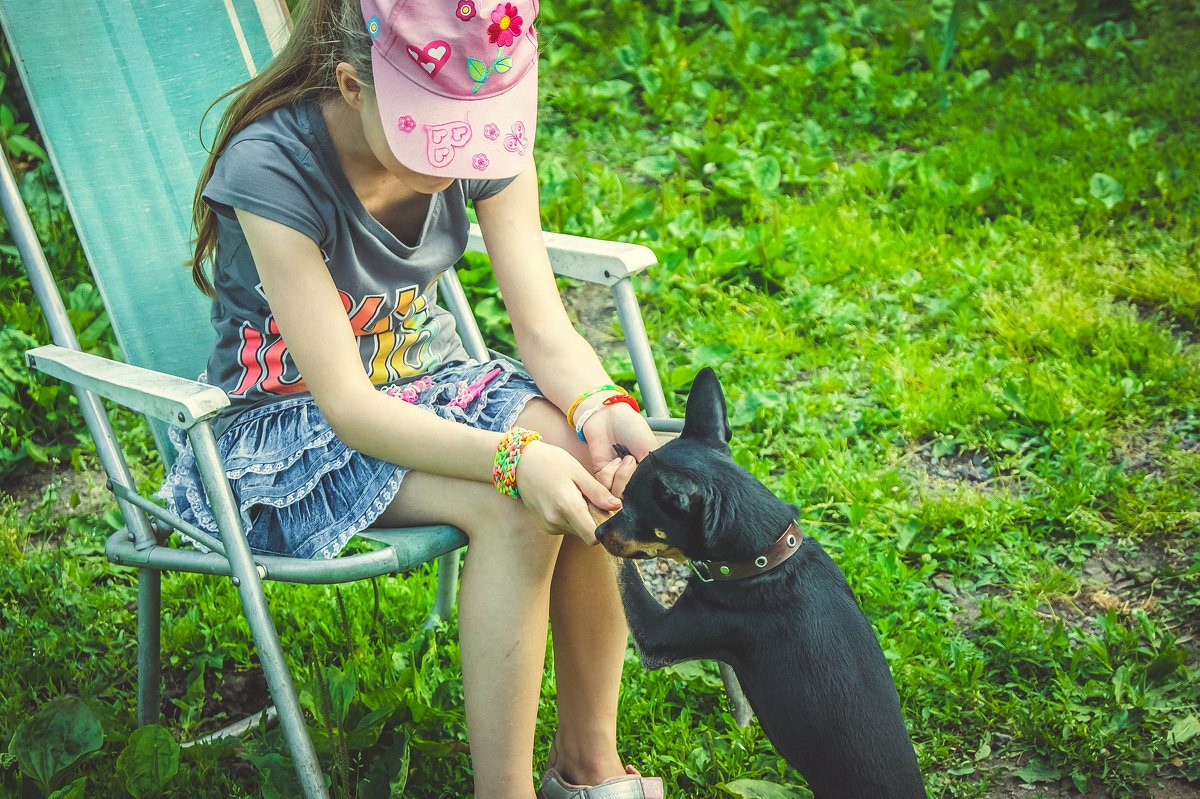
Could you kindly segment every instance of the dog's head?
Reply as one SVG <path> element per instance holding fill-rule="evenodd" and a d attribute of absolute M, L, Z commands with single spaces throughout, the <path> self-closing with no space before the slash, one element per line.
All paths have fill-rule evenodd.
<path fill-rule="evenodd" d="M 596 537 L 612 555 L 629 558 L 663 557 L 680 560 L 736 557 L 759 545 L 755 536 L 745 536 L 745 524 L 754 525 L 762 514 L 773 515 L 772 509 L 782 504 L 766 488 L 732 460 L 728 444 L 731 434 L 723 392 L 715 373 L 707 366 L 696 375 L 689 395 L 682 434 L 642 460 L 623 493 L 623 509 L 597 528 Z"/>

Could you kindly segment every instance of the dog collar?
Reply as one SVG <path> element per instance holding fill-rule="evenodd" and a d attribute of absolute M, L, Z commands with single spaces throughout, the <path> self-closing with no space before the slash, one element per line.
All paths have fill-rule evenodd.
<path fill-rule="evenodd" d="M 803 540 L 803 536 L 794 520 L 776 541 L 756 557 L 747 561 L 727 561 L 692 560 L 688 563 L 702 582 L 740 580 L 759 575 L 777 567 L 797 551 Z"/>

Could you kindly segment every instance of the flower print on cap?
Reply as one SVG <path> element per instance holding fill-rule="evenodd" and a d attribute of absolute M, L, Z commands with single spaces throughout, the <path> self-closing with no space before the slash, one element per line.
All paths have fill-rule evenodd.
<path fill-rule="evenodd" d="M 504 47 L 512 47 L 517 37 L 521 35 L 523 20 L 518 14 L 518 8 L 510 3 L 501 3 L 491 14 L 492 23 L 487 30 L 490 43 L 499 45 L 493 63 L 489 66 L 479 59 L 468 58 L 468 70 L 471 77 L 475 82 L 473 93 L 478 91 L 493 72 L 501 74 L 508 72 L 513 66 L 512 57 L 502 55 Z"/>
<path fill-rule="evenodd" d="M 484 153 L 477 153 L 472 160 L 472 164 L 474 168 L 480 171 L 485 171 L 490 164 L 490 161 Z"/>
<path fill-rule="evenodd" d="M 501 47 L 512 47 L 516 36 L 520 35 L 523 19 L 519 16 L 517 7 L 509 3 L 500 3 L 491 14 L 492 25 L 488 28 L 489 39 L 491 43 L 497 44 Z"/>
<path fill-rule="evenodd" d="M 459 0 L 456 11 L 458 18 L 465 22 L 469 21 L 476 16 L 477 11 L 474 0 Z"/>
<path fill-rule="evenodd" d="M 410 115 L 406 115 L 398 118 L 398 128 L 405 133 L 410 133 L 415 129 L 416 125 L 414 118 Z"/>

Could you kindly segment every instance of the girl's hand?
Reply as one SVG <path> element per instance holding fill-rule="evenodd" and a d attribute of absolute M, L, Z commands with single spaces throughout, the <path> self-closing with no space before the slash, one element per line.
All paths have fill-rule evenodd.
<path fill-rule="evenodd" d="M 522 501 L 550 534 L 573 533 L 590 546 L 597 543 L 594 532 L 597 524 L 588 509 L 589 502 L 604 513 L 615 512 L 621 508 L 621 504 L 611 491 L 594 478 L 578 460 L 564 449 L 542 441 L 532 441 L 525 447 L 517 464 L 517 485 Z"/>
<path fill-rule="evenodd" d="M 584 425 L 583 432 L 587 441 L 594 470 L 599 471 L 612 461 L 614 452 L 613 444 L 622 444 L 638 462 L 660 445 L 643 416 L 624 403 L 617 403 L 602 408 L 590 416 Z"/>
<path fill-rule="evenodd" d="M 602 469 L 596 473 L 596 479 L 603 485 L 608 488 L 615 497 L 622 498 L 624 490 L 637 467 L 637 462 L 632 455 L 625 455 L 614 459 Z"/>

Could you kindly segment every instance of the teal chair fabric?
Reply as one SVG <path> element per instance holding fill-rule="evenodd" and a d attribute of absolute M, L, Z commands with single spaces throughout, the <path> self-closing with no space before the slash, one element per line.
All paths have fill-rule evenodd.
<path fill-rule="evenodd" d="M 96 282 L 114 323 L 119 345 L 127 362 L 192 379 L 203 370 L 213 339 L 205 296 L 193 288 L 189 270 L 182 266 L 190 252 L 192 195 L 223 105 L 204 115 L 215 98 L 255 75 L 287 38 L 290 23 L 281 0 L 206 0 L 202 2 L 160 2 L 156 0 L 8 0 L 0 5 L 0 16 L 56 173 L 63 178 L 63 188 Z M 171 459 L 161 424 L 155 426 L 156 440 Z"/>

